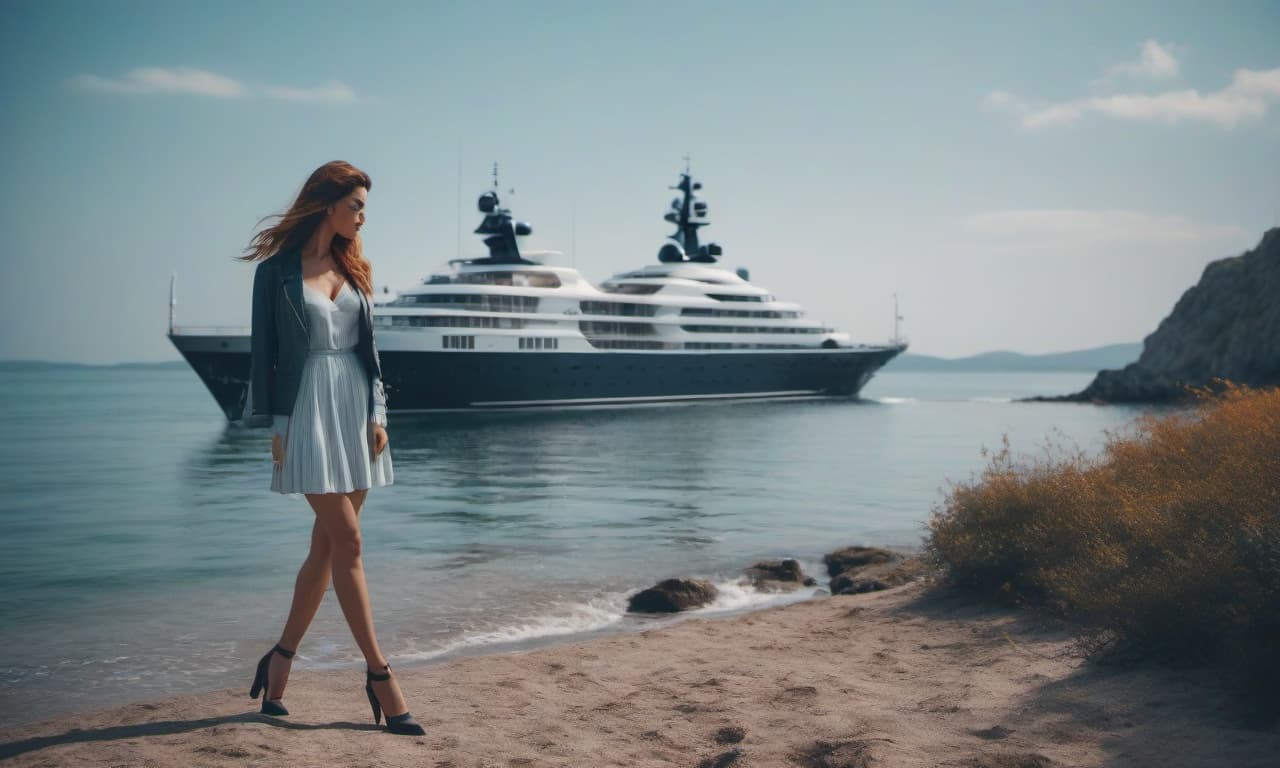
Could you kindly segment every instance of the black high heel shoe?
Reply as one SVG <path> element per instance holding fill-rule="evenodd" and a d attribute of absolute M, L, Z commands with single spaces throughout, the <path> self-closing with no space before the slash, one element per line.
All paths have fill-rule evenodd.
<path fill-rule="evenodd" d="M 402 735 L 426 735 L 425 729 L 415 720 L 410 712 L 406 712 L 400 715 L 386 717 L 386 727 L 389 732 Z M 380 722 L 382 712 L 380 703 L 375 695 L 372 684 L 375 681 L 385 681 L 391 679 L 390 664 L 384 665 L 385 674 L 375 674 L 372 670 L 367 670 L 366 685 L 366 692 L 373 711 L 376 724 Z"/>
<path fill-rule="evenodd" d="M 257 699 L 260 690 L 262 694 L 261 713 L 278 716 L 288 715 L 289 711 L 285 708 L 280 700 L 272 701 L 268 700 L 267 695 L 269 664 L 273 653 L 278 653 L 284 657 L 290 659 L 294 657 L 296 651 L 289 651 L 276 644 L 259 662 L 254 680 L 249 694 L 252 699 Z"/>

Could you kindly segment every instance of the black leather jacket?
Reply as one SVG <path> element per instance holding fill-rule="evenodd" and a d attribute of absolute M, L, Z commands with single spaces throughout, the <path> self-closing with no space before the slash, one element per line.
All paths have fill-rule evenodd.
<path fill-rule="evenodd" d="M 303 287 L 300 249 L 278 253 L 259 263 L 255 272 L 252 297 L 251 360 L 250 385 L 243 416 L 247 426 L 269 426 L 274 415 L 291 415 L 300 384 L 303 367 L 309 353 L 309 328 L 303 300 Z M 362 307 L 356 352 L 370 378 L 369 420 L 374 422 L 376 413 L 385 412 L 386 397 L 381 375 L 380 363 L 373 337 L 372 306 L 369 297 L 356 288 Z"/>

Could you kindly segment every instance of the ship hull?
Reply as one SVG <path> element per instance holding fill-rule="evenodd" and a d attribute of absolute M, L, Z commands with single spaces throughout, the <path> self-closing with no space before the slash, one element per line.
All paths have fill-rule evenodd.
<path fill-rule="evenodd" d="M 380 356 L 390 412 L 623 405 L 723 399 L 764 399 L 812 396 L 855 397 L 876 371 L 903 350 L 899 347 L 880 347 L 748 352 L 636 352 L 610 351 L 585 352 L 383 351 Z M 173 334 L 169 337 L 204 383 L 230 421 L 240 420 L 243 412 L 249 374 L 248 338 Z"/>
<path fill-rule="evenodd" d="M 207 388 L 229 421 L 238 421 L 242 418 L 247 395 L 250 372 L 249 336 L 178 334 L 170 333 L 169 338 Z"/>

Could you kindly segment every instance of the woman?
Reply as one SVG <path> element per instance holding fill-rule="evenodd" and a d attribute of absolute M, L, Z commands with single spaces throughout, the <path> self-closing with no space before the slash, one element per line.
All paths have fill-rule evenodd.
<path fill-rule="evenodd" d="M 331 578 L 343 612 L 367 664 L 366 691 L 377 724 L 385 710 L 389 732 L 420 736 L 426 732 L 412 717 L 376 638 L 361 557 L 359 516 L 368 488 L 393 483 L 380 365 L 373 339 L 371 265 L 363 257 L 358 233 L 365 220 L 365 207 L 371 179 L 349 163 L 334 161 L 314 171 L 287 212 L 254 236 L 243 260 L 258 261 L 253 288 L 250 389 L 245 420 L 251 424 L 272 423 L 272 491 L 304 494 L 315 514 L 309 553 L 298 574 L 290 613 L 279 642 L 260 661 L 249 695 L 254 699 L 263 690 L 262 713 L 288 715 L 281 701 L 295 650 L 318 609 Z"/>

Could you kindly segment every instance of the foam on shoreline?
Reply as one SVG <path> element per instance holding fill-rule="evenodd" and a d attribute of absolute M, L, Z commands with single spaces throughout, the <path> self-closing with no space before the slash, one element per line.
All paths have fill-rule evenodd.
<path fill-rule="evenodd" d="M 582 602 L 565 603 L 549 612 L 516 619 L 495 628 L 468 632 L 438 647 L 397 653 L 395 658 L 405 664 L 438 661 L 458 656 L 516 651 L 579 640 L 613 631 L 624 632 L 671 625 L 690 618 L 720 616 L 759 610 L 809 599 L 820 591 L 821 587 L 804 587 L 787 593 L 761 592 L 739 578 L 713 581 L 719 593 L 715 601 L 701 608 L 671 615 L 627 614 L 627 597 L 635 591 L 605 593 Z"/>

